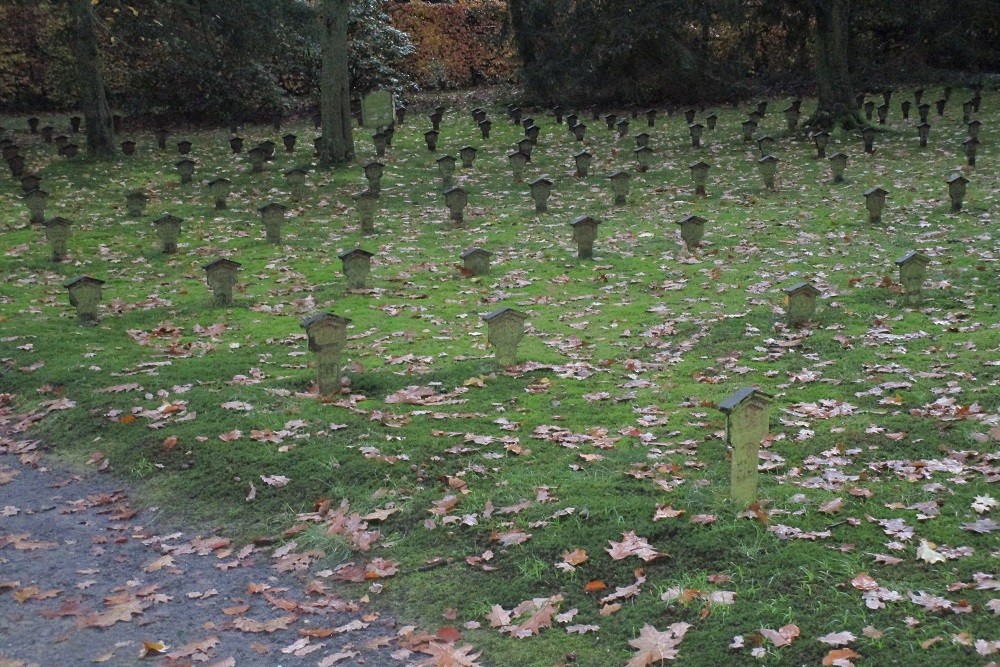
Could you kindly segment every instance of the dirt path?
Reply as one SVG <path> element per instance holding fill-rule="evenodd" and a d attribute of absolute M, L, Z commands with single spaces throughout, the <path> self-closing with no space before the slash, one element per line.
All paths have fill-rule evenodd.
<path fill-rule="evenodd" d="M 438 664 L 419 652 L 432 638 L 400 637 L 394 620 L 379 615 L 360 603 L 340 597 L 327 572 L 279 572 L 275 567 L 274 548 L 236 547 L 214 535 L 156 534 L 156 515 L 129 506 L 127 492 L 110 477 L 95 474 L 85 478 L 34 453 L 7 453 L 0 442 L 0 667 L 104 665 L 211 666 L 252 665 L 387 665 Z M 169 648 L 141 657 L 146 642 L 162 642 Z"/>

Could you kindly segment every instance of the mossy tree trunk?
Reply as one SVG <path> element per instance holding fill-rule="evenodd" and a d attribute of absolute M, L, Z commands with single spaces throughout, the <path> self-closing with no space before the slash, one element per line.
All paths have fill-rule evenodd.
<path fill-rule="evenodd" d="M 321 89 L 322 141 L 320 147 L 320 166 L 325 168 L 350 162 L 354 159 L 354 152 L 350 106 L 350 96 L 348 56 L 348 29 L 351 0 L 323 0 L 320 11 L 320 18 L 323 27 Z"/>
<path fill-rule="evenodd" d="M 74 58 L 80 93 L 79 101 L 86 125 L 87 152 L 90 156 L 103 158 L 112 156 L 116 153 L 111 112 L 107 102 L 98 45 L 96 18 L 93 12 L 90 0 L 68 0 L 70 14 L 68 28 L 70 48 Z"/>
<path fill-rule="evenodd" d="M 811 0 L 815 21 L 815 64 L 818 87 L 818 101 L 817 110 L 807 124 L 824 130 L 839 126 L 849 130 L 864 124 L 855 105 L 855 93 L 849 70 L 851 0 Z"/>

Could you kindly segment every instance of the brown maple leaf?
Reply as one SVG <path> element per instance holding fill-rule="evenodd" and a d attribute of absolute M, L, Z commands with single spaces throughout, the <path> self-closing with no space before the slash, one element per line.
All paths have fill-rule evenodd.
<path fill-rule="evenodd" d="M 474 647 L 468 644 L 460 646 L 450 643 L 444 644 L 437 642 L 432 642 L 417 649 L 421 652 L 432 656 L 418 663 L 421 667 L 479 667 L 480 663 L 476 662 L 481 653 L 473 653 Z"/>
<path fill-rule="evenodd" d="M 623 534 L 623 540 L 617 543 L 609 540 L 611 547 L 605 549 L 611 556 L 615 560 L 621 560 L 630 556 L 636 556 L 646 562 L 650 562 L 664 555 L 664 554 L 651 547 L 645 538 L 638 537 L 633 531 L 628 531 Z"/>
<path fill-rule="evenodd" d="M 685 633 L 691 626 L 686 623 L 674 623 L 666 631 L 660 631 L 650 624 L 643 625 L 638 638 L 629 641 L 630 646 L 637 649 L 637 653 L 631 658 L 626 667 L 644 667 L 663 660 L 673 660 L 677 655 L 677 648 Z"/>
<path fill-rule="evenodd" d="M 143 600 L 133 599 L 112 606 L 103 612 L 91 614 L 79 618 L 76 625 L 80 628 L 95 627 L 105 628 L 110 627 L 119 622 L 130 622 L 133 616 L 140 614 L 151 604 Z"/>

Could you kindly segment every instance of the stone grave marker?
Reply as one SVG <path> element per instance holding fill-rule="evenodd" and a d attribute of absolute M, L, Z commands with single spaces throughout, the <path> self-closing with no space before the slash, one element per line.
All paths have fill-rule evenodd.
<path fill-rule="evenodd" d="M 637 171 L 643 173 L 647 171 L 651 165 L 653 152 L 649 146 L 642 146 L 635 149 L 634 150 L 638 164 L 637 165 Z"/>
<path fill-rule="evenodd" d="M 120 143 L 120 147 L 122 152 L 125 156 L 132 156 L 135 154 L 136 146 L 136 142 L 131 140 L 125 140 Z"/>
<path fill-rule="evenodd" d="M 160 239 L 162 250 L 165 254 L 173 254 L 177 252 L 179 236 L 181 230 L 182 220 L 170 214 L 165 214 L 152 222 Z"/>
<path fill-rule="evenodd" d="M 225 258 L 217 258 L 203 266 L 206 276 L 207 283 L 213 294 L 213 300 L 216 305 L 228 306 L 233 304 L 233 289 L 236 283 L 237 273 L 242 264 Z"/>
<path fill-rule="evenodd" d="M 864 151 L 870 154 L 874 154 L 874 149 L 875 129 L 869 126 L 862 129 L 862 135 L 864 146 Z"/>
<path fill-rule="evenodd" d="M 808 282 L 799 282 L 785 289 L 785 304 L 787 324 L 792 327 L 800 328 L 813 318 L 816 306 L 816 299 L 822 292 Z"/>
<path fill-rule="evenodd" d="M 432 129 L 424 133 L 424 137 L 426 146 L 428 151 L 432 152 L 436 151 L 439 134 L 437 130 Z"/>
<path fill-rule="evenodd" d="M 828 158 L 831 169 L 833 183 L 840 183 L 844 182 L 844 174 L 848 160 L 848 155 L 838 152 Z"/>
<path fill-rule="evenodd" d="M 493 253 L 476 247 L 464 251 L 460 256 L 463 261 L 463 266 L 468 273 L 474 276 L 480 276 L 489 273 L 490 269 L 490 259 Z"/>
<path fill-rule="evenodd" d="M 58 216 L 49 219 L 44 222 L 45 235 L 51 250 L 51 258 L 53 262 L 61 262 L 68 257 L 67 244 L 70 234 L 70 224 L 69 220 Z"/>
<path fill-rule="evenodd" d="M 581 151 L 575 154 L 574 153 L 575 171 L 575 177 L 586 177 L 593 157 L 588 151 Z"/>
<path fill-rule="evenodd" d="M 888 109 L 889 109 L 888 104 L 884 104 L 879 106 L 876 110 L 879 124 L 885 125 L 887 121 Z"/>
<path fill-rule="evenodd" d="M 616 122 L 617 122 L 617 117 L 614 113 L 605 115 L 604 119 L 606 123 L 608 131 L 614 131 Z"/>
<path fill-rule="evenodd" d="M 529 138 L 527 137 L 517 142 L 517 146 L 519 151 L 524 154 L 530 159 L 532 155 L 534 145 Z"/>
<path fill-rule="evenodd" d="M 37 117 L 29 117 L 27 120 L 28 125 L 30 134 L 38 134 L 38 130 L 40 121 Z"/>
<path fill-rule="evenodd" d="M 24 195 L 25 201 L 29 211 L 29 224 L 45 224 L 45 219 L 44 215 L 48 193 L 43 190 L 37 188 L 28 192 Z"/>
<path fill-rule="evenodd" d="M 600 222 L 589 216 L 580 216 L 570 223 L 573 229 L 573 239 L 577 245 L 579 259 L 591 259 L 593 256 L 593 247 L 597 234 L 597 228 Z"/>
<path fill-rule="evenodd" d="M 536 212 L 547 212 L 547 202 L 550 195 L 553 182 L 544 176 L 535 179 L 529 183 L 531 190 L 531 195 L 534 201 Z"/>
<path fill-rule="evenodd" d="M 429 119 L 432 125 L 432 129 L 436 131 L 440 131 L 440 124 L 443 118 L 442 114 L 436 113 L 438 112 L 434 112 L 429 115 Z"/>
<path fill-rule="evenodd" d="M 717 114 L 713 113 L 706 116 L 706 125 L 709 130 L 714 130 L 717 124 L 718 118 Z"/>
<path fill-rule="evenodd" d="M 680 235 L 687 249 L 692 252 L 698 248 L 704 235 L 704 226 L 707 221 L 702 217 L 695 215 L 687 215 L 675 224 L 680 225 Z"/>
<path fill-rule="evenodd" d="M 566 122 L 567 130 L 570 131 L 573 126 L 576 125 L 579 120 L 579 116 L 575 113 L 571 113 L 566 116 Z"/>
<path fill-rule="evenodd" d="M 775 179 L 779 160 L 772 155 L 765 155 L 757 161 L 759 172 L 766 188 L 770 190 L 776 190 Z"/>
<path fill-rule="evenodd" d="M 19 178 L 23 177 L 25 170 L 25 160 L 23 156 L 19 154 L 14 154 L 6 161 L 11 172 L 12 177 L 20 179 Z"/>
<path fill-rule="evenodd" d="M 306 330 L 309 350 L 316 354 L 317 380 L 319 395 L 324 396 L 332 396 L 340 391 L 341 353 L 347 342 L 347 329 L 352 320 L 329 313 L 319 313 L 303 320 L 301 326 Z"/>
<path fill-rule="evenodd" d="M 923 88 L 914 90 L 914 99 L 916 104 L 921 104 L 922 98 L 925 91 Z"/>
<path fill-rule="evenodd" d="M 968 135 L 971 138 L 978 138 L 979 133 L 982 123 L 976 119 L 971 120 L 967 125 Z"/>
<path fill-rule="evenodd" d="M 981 142 L 975 137 L 968 137 L 963 143 L 967 160 L 967 164 L 972 167 L 976 166 L 976 161 L 978 146 Z"/>
<path fill-rule="evenodd" d="M 467 145 L 460 149 L 460 156 L 462 164 L 462 167 L 467 169 L 472 168 L 477 154 L 477 150 L 475 147 Z"/>
<path fill-rule="evenodd" d="M 817 149 L 817 159 L 822 159 L 826 157 L 826 148 L 829 142 L 830 136 L 828 132 L 823 131 L 813 134 L 813 139 Z"/>
<path fill-rule="evenodd" d="M 651 136 L 645 132 L 641 132 L 635 136 L 635 142 L 636 148 L 640 148 L 645 146 L 649 146 Z"/>
<path fill-rule="evenodd" d="M 272 161 L 274 158 L 276 146 L 275 142 L 270 140 L 265 140 L 258 145 L 264 150 L 265 160 L 268 161 Z"/>
<path fill-rule="evenodd" d="M 375 132 L 372 136 L 375 151 L 377 157 L 384 157 L 388 146 L 385 133 L 383 132 Z"/>
<path fill-rule="evenodd" d="M 95 325 L 98 321 L 98 310 L 102 297 L 102 288 L 105 282 L 89 276 L 84 275 L 70 280 L 63 285 L 68 290 L 70 305 L 76 308 L 78 321 L 81 325 Z"/>
<path fill-rule="evenodd" d="M 629 192 L 629 186 L 630 176 L 627 172 L 621 171 L 614 171 L 609 177 L 614 197 L 614 205 L 622 205 L 626 204 L 626 200 Z"/>
<path fill-rule="evenodd" d="M 783 114 L 786 121 L 788 131 L 793 132 L 797 129 L 800 116 L 800 111 L 792 105 L 783 110 Z"/>
<path fill-rule="evenodd" d="M 264 170 L 264 166 L 267 158 L 266 149 L 259 145 L 250 149 L 247 154 L 251 164 L 251 173 L 262 173 Z"/>
<path fill-rule="evenodd" d="M 875 108 L 875 103 L 872 101 L 866 101 L 863 106 L 865 114 L 866 120 L 872 121 L 873 117 L 873 113 Z"/>
<path fill-rule="evenodd" d="M 445 191 L 445 202 L 450 213 L 450 217 L 456 227 L 461 226 L 464 221 L 464 209 L 468 202 L 468 193 L 463 187 L 453 187 Z"/>
<path fill-rule="evenodd" d="M 287 208 L 279 203 L 272 202 L 258 208 L 265 226 L 266 240 L 273 244 L 281 244 L 281 228 Z"/>
<path fill-rule="evenodd" d="M 893 91 L 890 89 L 886 89 L 882 91 L 883 103 L 884 105 L 888 106 L 890 101 L 891 97 Z"/>
<path fill-rule="evenodd" d="M 508 367 L 514 365 L 518 346 L 525 333 L 524 324 L 528 317 L 525 313 L 509 308 L 501 308 L 483 316 L 483 320 L 487 323 L 487 340 L 496 350 L 496 362 L 503 367 Z"/>
<path fill-rule="evenodd" d="M 922 300 L 923 290 L 926 274 L 926 268 L 930 262 L 930 258 L 918 251 L 910 251 L 894 262 L 898 266 L 900 281 L 903 285 L 904 299 L 905 304 Z"/>
<path fill-rule="evenodd" d="M 694 108 L 688 108 L 683 112 L 685 120 L 685 123 L 689 126 L 694 123 L 695 115 L 696 117 L 696 112 Z"/>
<path fill-rule="evenodd" d="M 616 126 L 619 138 L 623 138 L 626 137 L 629 131 L 630 123 L 628 119 L 623 118 L 616 123 Z"/>
<path fill-rule="evenodd" d="M 741 123 L 742 133 L 742 140 L 748 143 L 753 141 L 753 134 L 756 130 L 758 125 L 756 121 L 749 119 Z"/>
<path fill-rule="evenodd" d="M 492 121 L 488 120 L 481 121 L 478 125 L 483 139 L 489 139 L 492 126 Z"/>
<path fill-rule="evenodd" d="M 126 209 L 130 217 L 142 217 L 149 198 L 145 192 L 140 190 L 136 190 L 126 193 Z"/>
<path fill-rule="evenodd" d="M 757 140 L 759 150 L 762 157 L 767 156 L 772 154 L 775 146 L 775 141 L 772 137 L 765 135 Z"/>
<path fill-rule="evenodd" d="M 55 129 L 52 125 L 48 125 L 41 128 L 41 133 L 44 143 L 52 143 L 54 135 Z"/>
<path fill-rule="evenodd" d="M 449 155 L 445 155 L 438 158 L 436 161 L 443 188 L 447 189 L 454 186 L 454 176 L 456 164 L 455 158 Z"/>
<path fill-rule="evenodd" d="M 529 159 L 524 153 L 518 150 L 508 155 L 508 161 L 512 171 L 514 184 L 518 184 L 523 181 L 526 165 Z"/>
<path fill-rule="evenodd" d="M 948 99 L 942 98 L 935 102 L 935 105 L 938 116 L 944 116 L 945 107 Z"/>
<path fill-rule="evenodd" d="M 758 115 L 762 118 L 766 115 L 768 104 L 767 100 L 762 100 L 757 103 L 757 108 L 756 110 Z"/>
<path fill-rule="evenodd" d="M 919 147 L 926 148 L 929 136 L 929 133 L 932 126 L 926 122 L 922 122 L 917 126 L 919 141 Z"/>
<path fill-rule="evenodd" d="M 474 122 L 478 125 L 487 119 L 488 115 L 486 111 L 480 108 L 478 108 L 473 110 L 472 114 Z"/>
<path fill-rule="evenodd" d="M 68 143 L 62 147 L 60 151 L 60 154 L 69 159 L 72 159 L 78 156 L 79 152 L 79 147 L 74 143 Z M 22 166 L 23 164 L 23 158 L 22 160 Z"/>
<path fill-rule="evenodd" d="M 371 258 L 375 254 L 356 247 L 355 249 L 341 253 L 338 255 L 342 262 L 343 273 L 347 279 L 347 283 L 348 289 L 355 290 L 363 290 L 366 286 L 366 281 L 371 269 Z"/>
<path fill-rule="evenodd" d="M 284 172 L 284 177 L 289 188 L 292 200 L 298 202 L 305 198 L 307 193 L 306 182 L 307 171 L 303 168 L 299 167 L 295 167 Z"/>
<path fill-rule="evenodd" d="M 79 132 L 81 128 L 82 120 L 80 116 L 74 116 L 70 118 L 70 126 L 71 132 L 75 134 Z"/>
<path fill-rule="evenodd" d="M 508 109 L 509 116 L 512 120 L 512 124 L 516 125 L 520 124 L 522 115 L 522 111 L 519 107 L 515 106 L 510 106 Z"/>
<path fill-rule="evenodd" d="M 285 149 L 287 153 L 293 153 L 294 151 L 297 140 L 297 135 L 290 133 L 282 136 L 282 142 Z"/>
<path fill-rule="evenodd" d="M 533 145 L 537 145 L 537 143 L 540 131 L 540 128 L 534 125 L 525 128 L 525 135 Z"/>
<path fill-rule="evenodd" d="M 698 161 L 693 163 L 689 166 L 695 186 L 695 194 L 698 196 L 707 196 L 706 190 L 707 176 L 710 165 L 703 161 Z"/>
<path fill-rule="evenodd" d="M 396 124 L 400 126 L 404 124 L 407 108 L 405 105 L 400 105 L 395 108 L 395 114 Z"/>
<path fill-rule="evenodd" d="M 701 146 L 701 139 L 704 127 L 704 126 L 699 123 L 693 123 L 688 126 L 692 147 L 697 148 Z"/>
<path fill-rule="evenodd" d="M 918 112 L 918 116 L 921 123 L 927 123 L 930 109 L 930 105 L 926 103 L 922 104 L 919 104 L 917 108 Z"/>
<path fill-rule="evenodd" d="M 908 120 L 910 116 L 911 102 L 908 100 L 902 100 L 900 107 L 902 112 L 902 116 L 904 120 Z"/>
<path fill-rule="evenodd" d="M 869 222 L 872 224 L 880 223 L 888 192 L 880 187 L 874 187 L 864 192 L 866 203 L 866 207 L 869 213 Z"/>
<path fill-rule="evenodd" d="M 959 213 L 962 209 L 963 203 L 966 192 L 966 186 L 970 181 L 959 172 L 954 172 L 947 180 L 952 213 Z"/>
<path fill-rule="evenodd" d="M 557 124 L 563 124 L 563 117 L 566 109 L 560 105 L 558 105 L 553 108 L 553 113 L 555 117 Z"/>
<path fill-rule="evenodd" d="M 376 195 L 381 194 L 381 179 L 384 174 L 384 164 L 377 161 L 372 161 L 364 165 L 364 174 L 367 181 L 369 190 Z"/>
<path fill-rule="evenodd" d="M 579 122 L 571 127 L 571 129 L 577 142 L 583 142 L 585 138 L 587 127 L 585 124 Z"/>
<path fill-rule="evenodd" d="M 19 178 L 23 194 L 26 194 L 41 187 L 41 178 L 36 174 L 30 173 L 26 173 Z"/>
<path fill-rule="evenodd" d="M 353 194 L 352 196 L 359 214 L 362 233 L 367 234 L 371 234 L 375 232 L 374 223 L 374 215 L 379 195 L 371 190 L 366 190 Z"/>
<path fill-rule="evenodd" d="M 647 122 L 647 127 L 655 127 L 656 118 L 657 114 L 657 110 L 653 108 L 649 108 L 645 113 Z"/>
<path fill-rule="evenodd" d="M 758 470 L 760 445 L 769 433 L 770 407 L 772 396 L 752 387 L 745 387 L 739 389 L 717 405 L 726 416 L 725 442 L 732 448 L 730 487 L 730 499 L 740 509 L 758 501 Z"/>
<path fill-rule="evenodd" d="M 233 154 L 237 154 L 241 153 L 243 149 L 244 141 L 241 137 L 235 136 L 230 138 L 229 142 L 231 150 Z"/>
<path fill-rule="evenodd" d="M 184 159 L 174 163 L 180 176 L 180 180 L 181 184 L 190 184 L 192 181 L 195 168 L 195 162 L 190 159 Z"/>
<path fill-rule="evenodd" d="M 54 142 L 60 154 L 62 150 L 69 142 L 69 137 L 65 135 L 59 135 L 54 138 Z"/>
<path fill-rule="evenodd" d="M 192 142 L 187 140 L 183 140 L 177 143 L 177 147 L 178 153 L 182 155 L 186 155 L 190 154 L 192 147 Z"/>
<path fill-rule="evenodd" d="M 154 133 L 157 143 L 158 148 L 162 150 L 166 148 L 166 140 L 169 135 L 169 131 L 162 127 L 156 129 Z"/>
<path fill-rule="evenodd" d="M 222 177 L 218 177 L 208 183 L 209 192 L 213 199 L 215 210 L 223 210 L 227 209 L 227 199 L 230 193 L 231 183 L 229 179 Z"/>

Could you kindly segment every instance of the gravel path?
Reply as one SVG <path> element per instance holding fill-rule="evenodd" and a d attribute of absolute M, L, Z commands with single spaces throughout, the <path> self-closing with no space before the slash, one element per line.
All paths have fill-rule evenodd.
<path fill-rule="evenodd" d="M 400 630 L 393 619 L 381 617 L 363 604 L 340 597 L 329 572 L 279 572 L 275 567 L 274 548 L 236 547 L 218 536 L 181 533 L 156 535 L 156 514 L 128 505 L 128 492 L 112 478 L 95 473 L 83 478 L 67 468 L 0 437 L 0 667 L 104 665 L 207 666 L 258 665 L 385 665 L 440 664 L 427 658 L 435 638 Z M 162 642 L 167 648 L 150 653 L 145 642 Z"/>

